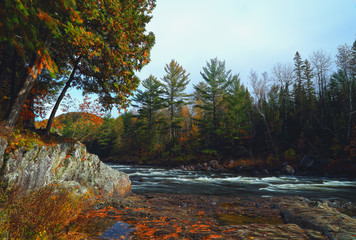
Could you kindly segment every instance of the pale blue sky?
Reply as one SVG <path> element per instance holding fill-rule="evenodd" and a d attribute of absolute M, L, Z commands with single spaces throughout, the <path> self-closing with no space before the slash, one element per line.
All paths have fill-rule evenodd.
<path fill-rule="evenodd" d="M 232 74 L 239 73 L 243 83 L 248 84 L 248 74 L 252 68 L 259 73 L 265 71 L 270 72 L 273 66 L 278 62 L 285 63 L 292 62 L 295 52 L 299 51 L 303 59 L 309 58 L 313 51 L 321 49 L 329 53 L 334 57 L 338 46 L 346 43 L 350 45 L 356 40 L 356 0 L 218 0 L 157 0 L 157 6 L 153 12 L 153 18 L 147 28 L 156 35 L 156 43 L 151 52 L 151 61 L 138 75 L 142 81 L 151 74 L 161 79 L 165 73 L 164 66 L 173 58 L 190 73 L 191 82 L 187 90 L 191 93 L 193 89 L 192 85 L 202 81 L 200 72 L 208 60 L 216 57 L 220 60 L 225 60 L 227 68 L 232 70 Z M 116 116 L 116 110 L 112 114 Z"/>
<path fill-rule="evenodd" d="M 356 38 L 356 0 L 219 0 L 157 0 L 157 6 L 153 13 L 153 18 L 148 26 L 148 30 L 154 32 L 156 36 L 156 43 L 151 53 L 151 62 L 138 74 L 141 79 L 145 79 L 151 74 L 159 78 L 165 74 L 164 67 L 171 59 L 175 59 L 180 64 L 191 74 L 191 83 L 196 84 L 202 80 L 200 73 L 202 67 L 206 65 L 206 61 L 216 57 L 220 60 L 225 60 L 227 68 L 231 69 L 233 73 L 239 73 L 243 82 L 247 82 L 247 77 L 252 67 L 258 72 L 270 71 L 277 62 L 292 62 L 295 52 L 299 51 L 303 59 L 309 57 L 313 51 L 322 49 L 334 56 L 339 45 L 346 43 L 351 45 Z"/>

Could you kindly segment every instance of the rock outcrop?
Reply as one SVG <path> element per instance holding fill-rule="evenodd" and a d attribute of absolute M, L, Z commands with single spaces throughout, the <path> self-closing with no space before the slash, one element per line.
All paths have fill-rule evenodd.
<path fill-rule="evenodd" d="M 291 198 L 284 197 L 273 199 L 280 210 L 285 222 L 291 224 L 296 224 L 302 228 L 305 229 L 308 236 L 313 239 L 326 239 L 313 237 L 315 233 L 320 232 L 326 236 L 331 240 L 348 239 L 355 239 L 356 233 L 356 219 L 341 213 L 327 204 L 329 203 L 313 202 L 305 198 L 297 197 Z"/>
<path fill-rule="evenodd" d="M 29 150 L 21 148 L 12 153 L 5 154 L 7 143 L 5 139 L 0 138 L 0 169 L 3 180 L 9 184 L 19 186 L 26 190 L 36 189 L 54 183 L 59 183 L 65 186 L 73 187 L 79 191 L 84 193 L 89 190 L 93 190 L 96 195 L 100 193 L 103 199 L 107 199 L 117 197 L 124 197 L 131 193 L 131 182 L 126 174 L 115 170 L 106 165 L 95 155 L 88 153 L 85 146 L 80 143 L 61 143 L 51 146 L 36 146 Z"/>

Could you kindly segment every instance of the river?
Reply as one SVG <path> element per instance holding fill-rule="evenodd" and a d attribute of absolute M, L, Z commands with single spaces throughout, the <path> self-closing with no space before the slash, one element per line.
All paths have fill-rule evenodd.
<path fill-rule="evenodd" d="M 356 203 L 356 179 L 339 179 L 314 177 L 296 176 L 283 176 L 277 177 L 273 176 L 263 177 L 257 177 L 243 176 L 231 173 L 200 172 L 194 171 L 186 171 L 175 169 L 155 168 L 142 166 L 138 167 L 134 167 L 122 165 L 116 165 L 110 164 L 111 167 L 119 171 L 125 172 L 129 175 L 132 182 L 132 189 L 134 193 L 168 193 L 191 194 L 214 195 L 243 197 L 252 196 L 280 196 L 295 195 L 309 198 L 315 200 L 342 200 Z"/>

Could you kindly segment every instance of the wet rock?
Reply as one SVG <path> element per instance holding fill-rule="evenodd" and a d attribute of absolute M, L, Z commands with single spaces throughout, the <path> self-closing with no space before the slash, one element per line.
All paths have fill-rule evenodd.
<path fill-rule="evenodd" d="M 317 170 L 324 167 L 328 165 L 329 161 L 329 159 L 316 156 L 312 155 L 306 155 L 301 159 L 300 166 L 301 169 L 310 169 Z"/>
<path fill-rule="evenodd" d="M 204 170 L 204 167 L 199 163 L 195 165 L 194 168 L 195 171 L 199 171 Z"/>
<path fill-rule="evenodd" d="M 21 148 L 6 156 L 6 166 L 4 166 L 4 173 L 3 177 L 6 182 L 13 185 L 20 186 L 25 190 L 31 190 L 40 188 L 53 183 L 60 183 L 66 186 L 75 186 L 79 193 L 84 193 L 89 190 L 93 190 L 95 194 L 101 192 L 102 198 L 107 199 L 114 197 L 124 197 L 131 193 L 131 183 L 128 176 L 124 173 L 115 170 L 100 161 L 97 155 L 89 154 L 86 149 L 80 142 L 75 143 L 62 143 L 52 146 L 35 146 L 27 151 Z M 5 156 L 1 154 L 0 158 Z"/>
<path fill-rule="evenodd" d="M 295 173 L 295 171 L 293 167 L 287 164 L 286 165 L 282 167 L 281 172 L 282 174 L 289 175 L 294 175 Z"/>
<path fill-rule="evenodd" d="M 316 204 L 309 202 L 305 199 L 301 198 L 288 198 L 290 199 L 283 198 L 279 198 L 279 203 L 278 204 L 280 208 L 282 216 L 284 217 L 285 222 L 289 223 L 293 223 L 303 228 L 309 229 L 321 232 L 325 235 L 330 239 L 353 239 L 356 234 L 356 220 L 344 214 L 340 213 L 336 210 L 325 204 L 321 203 Z"/>
<path fill-rule="evenodd" d="M 212 160 L 208 162 L 208 164 L 211 168 L 218 169 L 220 166 L 218 161 L 216 160 Z"/>

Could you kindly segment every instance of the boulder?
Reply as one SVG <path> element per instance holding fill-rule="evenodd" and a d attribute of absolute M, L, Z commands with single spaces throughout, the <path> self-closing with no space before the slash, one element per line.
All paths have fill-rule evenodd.
<path fill-rule="evenodd" d="M 208 162 L 208 164 L 211 168 L 218 169 L 220 166 L 217 160 L 212 160 Z"/>
<path fill-rule="evenodd" d="M 287 175 L 294 175 L 295 173 L 295 171 L 293 167 L 287 164 L 283 166 L 281 170 L 281 173 Z"/>
<path fill-rule="evenodd" d="M 306 155 L 301 159 L 300 166 L 301 169 L 309 169 L 318 170 L 322 168 L 327 166 L 329 163 L 329 159 L 316 156 L 312 155 Z"/>
<path fill-rule="evenodd" d="M 204 167 L 199 163 L 195 165 L 194 168 L 195 171 L 200 171 L 204 170 Z"/>
<path fill-rule="evenodd" d="M 131 182 L 126 174 L 113 169 L 99 160 L 98 156 L 88 153 L 85 146 L 78 142 L 76 143 L 61 143 L 51 146 L 35 146 L 31 149 L 27 150 L 20 148 L 6 156 L 6 166 L 3 166 L 3 179 L 10 184 L 22 187 L 25 190 L 31 190 L 40 188 L 53 183 L 59 183 L 65 186 L 72 186 L 76 185 L 76 189 L 80 188 L 80 192 L 85 192 L 91 190 L 98 194 L 100 193 L 103 199 L 119 197 L 124 197 L 131 193 Z M 1 141 L 0 148 L 0 159 L 4 157 L 2 149 L 6 144 Z"/>

